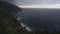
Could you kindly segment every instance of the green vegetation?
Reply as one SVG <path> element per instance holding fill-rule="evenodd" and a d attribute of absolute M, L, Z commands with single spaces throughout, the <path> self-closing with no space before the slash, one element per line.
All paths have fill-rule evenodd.
<path fill-rule="evenodd" d="M 9 3 L 0 1 L 0 34 L 29 34 L 31 33 L 27 31 L 23 28 L 22 27 L 18 21 L 16 19 L 15 13 L 19 11 L 21 11 L 21 9 L 14 5 L 10 4 Z"/>
<path fill-rule="evenodd" d="M 4 22 L 4 21 L 1 17 L 0 22 L 0 34 L 29 34 L 31 33 L 22 28 L 16 27 L 15 28 L 12 24 L 11 26 L 11 22 L 10 24 Z"/>

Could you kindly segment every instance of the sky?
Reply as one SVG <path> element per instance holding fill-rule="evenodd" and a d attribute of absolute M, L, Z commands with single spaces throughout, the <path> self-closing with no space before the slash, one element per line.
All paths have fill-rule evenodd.
<path fill-rule="evenodd" d="M 3 1 L 7 1 L 11 3 L 23 8 L 26 8 L 26 7 L 33 7 L 34 8 L 34 7 L 37 7 L 37 6 L 40 7 L 40 8 L 43 7 L 44 8 L 45 7 L 46 8 L 46 7 L 53 7 L 53 8 L 55 7 L 58 6 L 58 8 L 60 8 L 60 0 L 3 0 Z M 41 6 L 41 7 L 40 6 Z M 44 6 L 44 7 L 43 7 Z"/>
<path fill-rule="evenodd" d="M 43 4 L 60 4 L 60 0 L 15 0 L 18 5 L 32 5 Z"/>
<path fill-rule="evenodd" d="M 19 7 L 24 8 L 60 8 L 60 0 L 14 0 L 16 1 L 15 5 L 16 3 Z"/>

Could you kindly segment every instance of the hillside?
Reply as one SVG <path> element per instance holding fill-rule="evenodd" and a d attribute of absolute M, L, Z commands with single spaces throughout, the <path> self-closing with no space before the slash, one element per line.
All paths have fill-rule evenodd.
<path fill-rule="evenodd" d="M 15 14 L 19 11 L 21 11 L 21 9 L 16 6 L 12 4 L 8 4 L 10 3 L 0 1 L 0 34 L 28 34 L 28 31 L 25 30 L 16 19 L 16 15 Z"/>

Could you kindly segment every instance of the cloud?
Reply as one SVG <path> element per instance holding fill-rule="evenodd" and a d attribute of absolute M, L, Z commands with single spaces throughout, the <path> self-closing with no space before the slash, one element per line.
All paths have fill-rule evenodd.
<path fill-rule="evenodd" d="M 60 4 L 60 0 L 3 0 L 1 1 L 6 1 L 16 5 L 29 5 L 40 4 Z"/>
<path fill-rule="evenodd" d="M 60 0 L 20 0 L 20 5 L 26 5 L 37 4 L 59 4 L 60 2 Z"/>

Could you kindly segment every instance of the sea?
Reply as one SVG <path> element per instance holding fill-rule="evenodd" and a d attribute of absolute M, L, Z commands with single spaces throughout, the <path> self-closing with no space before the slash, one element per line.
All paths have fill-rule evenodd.
<path fill-rule="evenodd" d="M 35 31 L 39 30 L 42 31 L 46 30 L 50 32 L 59 32 L 60 30 L 60 9 L 55 8 L 57 9 L 53 8 L 21 8 L 21 11 L 17 13 L 16 12 L 17 18 L 17 20 L 21 23 L 22 27 L 26 27 L 26 30 L 31 31 Z"/>

